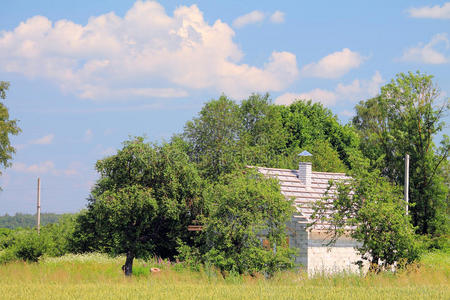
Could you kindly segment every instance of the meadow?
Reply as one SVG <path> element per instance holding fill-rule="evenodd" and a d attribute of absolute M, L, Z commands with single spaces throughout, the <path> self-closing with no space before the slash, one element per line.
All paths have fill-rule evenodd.
<path fill-rule="evenodd" d="M 125 257 L 112 258 L 102 254 L 95 253 L 84 255 L 67 255 L 56 258 L 44 258 L 38 263 L 13 262 L 0 266 L 0 299 L 7 299 L 449 299 L 450 256 L 445 253 L 429 253 L 422 258 L 421 262 L 395 274 L 388 273 L 366 276 L 343 274 L 328 276 L 323 275 L 309 278 L 303 273 L 287 272 L 280 273 L 271 278 L 231 275 L 223 278 L 220 273 L 211 269 L 204 269 L 193 271 L 181 265 L 162 261 L 150 261 L 136 260 L 134 268 L 134 275 L 127 279 L 120 270 Z M 149 267 L 160 267 L 161 273 L 150 273 Z"/>

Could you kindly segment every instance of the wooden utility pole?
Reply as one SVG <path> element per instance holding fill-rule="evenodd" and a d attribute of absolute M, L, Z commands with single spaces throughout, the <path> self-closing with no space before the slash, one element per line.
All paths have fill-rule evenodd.
<path fill-rule="evenodd" d="M 40 198 L 40 179 L 38 176 L 37 185 L 37 232 L 39 235 L 40 231 Z"/>
<path fill-rule="evenodd" d="M 409 154 L 406 154 L 405 157 L 405 172 L 404 191 L 404 198 L 406 205 L 406 215 L 408 215 L 409 196 Z"/>

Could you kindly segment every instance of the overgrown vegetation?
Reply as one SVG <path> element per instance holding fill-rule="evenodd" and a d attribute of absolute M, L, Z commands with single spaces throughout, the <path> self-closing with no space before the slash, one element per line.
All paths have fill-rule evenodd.
<path fill-rule="evenodd" d="M 120 270 L 124 257 L 112 258 L 103 254 L 68 255 L 56 258 L 45 258 L 39 264 L 29 263 L 11 263 L 0 268 L 0 287 L 3 299 L 130 299 L 162 298 L 167 299 L 328 299 L 446 299 L 450 297 L 448 284 L 450 271 L 449 256 L 439 252 L 435 252 L 424 256 L 418 264 L 413 264 L 406 269 L 396 273 L 383 273 L 363 277 L 353 274 L 338 274 L 331 277 L 319 275 L 308 279 L 304 273 L 285 272 L 277 273 L 270 279 L 265 279 L 263 275 L 250 276 L 233 274 L 224 278 L 220 272 L 213 268 L 202 268 L 198 271 L 192 271 L 181 264 L 156 259 L 135 261 L 135 270 L 141 275 L 126 279 Z M 152 274 L 149 270 L 150 267 L 158 267 L 162 272 Z"/>
<path fill-rule="evenodd" d="M 332 237 L 331 244 L 343 235 L 348 234 L 362 244 L 356 248 L 361 256 L 360 266 L 365 259 L 369 262 L 370 270 L 377 272 L 394 268 L 400 268 L 417 260 L 422 246 L 417 242 L 410 216 L 406 215 L 405 208 L 406 204 L 403 200 L 403 196 L 399 188 L 380 176 L 379 170 L 368 171 L 367 160 L 355 160 L 351 173 L 351 179 L 331 183 L 324 198 L 315 203 L 313 216 L 316 220 L 312 225 L 320 221 L 330 224 L 328 232 Z"/>
<path fill-rule="evenodd" d="M 160 144 L 148 143 L 141 137 L 131 138 L 116 154 L 97 162 L 96 168 L 100 176 L 88 200 L 87 209 L 76 216 L 66 216 L 57 223 L 43 226 L 40 236 L 32 229 L 0 230 L 0 263 L 14 260 L 37 261 L 44 257 L 57 257 L 69 253 L 101 252 L 113 255 L 125 255 L 124 274 L 132 275 L 134 258 L 145 259 L 156 257 L 173 260 L 178 258 L 195 270 L 217 270 L 229 276 L 257 275 L 275 276 L 280 270 L 289 270 L 293 265 L 293 249 L 287 248 L 285 224 L 292 215 L 292 205 L 282 196 L 276 181 L 262 176 L 248 166 L 259 166 L 297 169 L 299 152 L 306 149 L 313 154 L 312 163 L 315 171 L 345 172 L 354 178 L 348 182 L 332 182 L 327 196 L 315 208 L 315 217 L 332 225 L 333 241 L 347 233 L 362 243 L 358 249 L 362 258 L 370 261 L 374 271 L 387 270 L 395 264 L 397 271 L 417 262 L 421 252 L 432 249 L 449 250 L 448 182 L 449 176 L 448 137 L 444 135 L 439 147 L 435 137 L 444 129 L 443 117 L 449 106 L 448 100 L 442 100 L 429 75 L 408 73 L 399 75 L 382 89 L 379 96 L 359 103 L 352 124 L 342 125 L 330 110 L 317 103 L 299 100 L 287 106 L 273 105 L 267 95 L 252 95 L 238 104 L 224 96 L 205 104 L 197 117 L 187 123 L 182 134 L 173 136 L 171 140 Z M 401 192 L 403 188 L 403 155 L 411 154 L 411 218 L 405 215 Z M 6 137 L 19 131 L 14 121 L 10 121 L 6 114 Z M 12 151 L 7 139 L 4 158 L 0 157 L 0 164 L 7 165 Z M 202 232 L 188 232 L 189 224 L 202 226 Z M 2 81 L 0 88 L 0 97 L 7 87 Z M 147 274 L 138 267 L 135 274 Z"/>

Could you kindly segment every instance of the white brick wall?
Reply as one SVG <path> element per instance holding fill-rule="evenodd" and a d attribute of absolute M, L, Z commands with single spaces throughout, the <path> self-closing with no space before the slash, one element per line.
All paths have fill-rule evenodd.
<path fill-rule="evenodd" d="M 312 163 L 310 162 L 301 162 L 299 163 L 298 178 L 299 178 L 301 182 L 305 184 L 306 189 L 310 189 L 311 188 L 312 168 Z"/>

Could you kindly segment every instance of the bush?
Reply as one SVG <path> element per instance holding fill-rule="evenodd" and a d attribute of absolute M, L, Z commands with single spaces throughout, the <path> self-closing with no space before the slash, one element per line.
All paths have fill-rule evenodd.
<path fill-rule="evenodd" d="M 33 262 L 37 262 L 41 256 L 45 253 L 46 247 L 45 243 L 44 243 L 42 238 L 36 232 L 32 230 L 23 230 L 16 233 L 14 240 L 14 245 L 12 246 L 12 250 L 17 258 L 26 261 Z"/>
<path fill-rule="evenodd" d="M 12 241 L 12 238 L 13 230 L 6 228 L 0 228 L 0 251 L 7 248 L 11 245 Z"/>
<path fill-rule="evenodd" d="M 223 275 L 234 273 L 243 274 L 249 274 L 264 273 L 270 276 L 278 271 L 293 267 L 293 255 L 295 251 L 286 245 L 286 223 L 291 218 L 293 211 L 292 203 L 286 200 L 281 193 L 277 180 L 265 178 L 254 169 L 248 169 L 222 177 L 220 182 L 206 190 L 204 195 L 208 202 L 208 217 L 203 220 L 204 228 L 201 234 L 202 242 L 196 247 L 189 247 L 183 244 L 178 248 L 180 260 L 185 260 L 194 266 L 200 261 L 206 266 L 211 265 L 221 270 Z M 261 240 L 267 240 L 271 247 L 264 247 Z"/>
<path fill-rule="evenodd" d="M 49 224 L 43 227 L 40 234 L 41 238 L 41 242 L 45 245 L 45 254 L 49 256 L 61 256 L 65 254 L 70 252 L 70 245 L 69 243 L 73 234 L 76 215 L 65 215 L 57 222 L 59 223 Z"/>
<path fill-rule="evenodd" d="M 3 264 L 9 263 L 9 262 L 17 260 L 17 258 L 13 250 L 11 249 L 8 249 L 0 251 L 0 265 Z"/>

